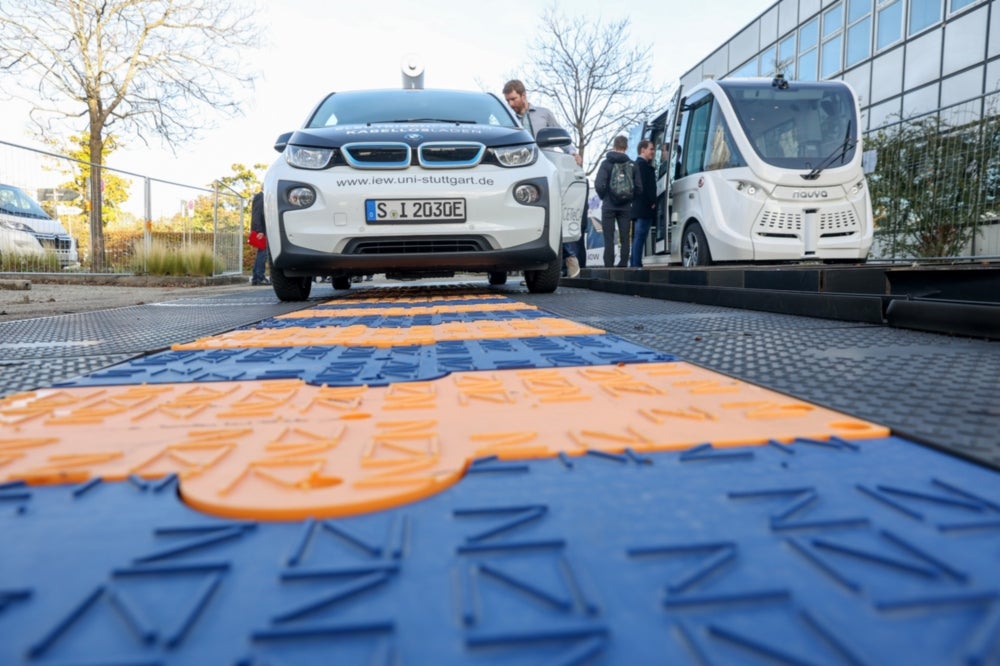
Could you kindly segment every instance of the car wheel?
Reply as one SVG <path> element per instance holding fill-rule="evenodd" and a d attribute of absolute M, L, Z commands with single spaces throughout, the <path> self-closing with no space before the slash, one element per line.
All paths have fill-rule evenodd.
<path fill-rule="evenodd" d="M 332 278 L 332 284 L 334 289 L 339 290 L 345 290 L 351 288 L 351 278 L 348 276 L 338 276 Z"/>
<path fill-rule="evenodd" d="M 561 274 L 561 261 L 553 261 L 546 269 L 530 271 L 525 271 L 525 283 L 530 293 L 551 293 L 555 291 L 558 285 Z"/>
<path fill-rule="evenodd" d="M 507 275 L 506 271 L 495 271 L 488 273 L 488 280 L 490 285 L 497 285 L 497 286 L 506 284 L 507 280 Z"/>
<path fill-rule="evenodd" d="M 706 266 L 712 263 L 711 255 L 707 240 L 700 225 L 696 222 L 691 224 L 685 229 L 681 244 L 682 262 L 685 267 L 699 266 Z"/>
<path fill-rule="evenodd" d="M 287 277 L 282 270 L 272 268 L 271 279 L 273 289 L 278 298 L 282 301 L 303 301 L 308 299 L 312 285 L 312 277 Z"/>

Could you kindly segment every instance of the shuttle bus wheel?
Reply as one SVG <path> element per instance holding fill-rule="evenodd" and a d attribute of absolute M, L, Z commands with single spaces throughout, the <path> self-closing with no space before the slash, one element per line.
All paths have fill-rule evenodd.
<path fill-rule="evenodd" d="M 682 262 L 685 267 L 698 266 L 706 266 L 712 263 L 711 255 L 706 237 L 699 223 L 694 222 L 686 227 L 681 242 L 681 246 Z"/>

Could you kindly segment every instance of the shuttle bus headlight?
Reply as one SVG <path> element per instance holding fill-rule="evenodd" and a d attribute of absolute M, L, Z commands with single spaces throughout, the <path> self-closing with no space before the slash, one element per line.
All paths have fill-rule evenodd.
<path fill-rule="evenodd" d="M 748 195 L 752 197 L 756 195 L 759 189 L 759 188 L 756 184 L 744 181 L 738 181 L 736 185 L 737 191 L 743 192 Z"/>
<path fill-rule="evenodd" d="M 856 196 L 864 189 L 865 185 L 865 181 L 863 179 L 859 181 L 851 188 L 850 193 L 851 196 Z"/>

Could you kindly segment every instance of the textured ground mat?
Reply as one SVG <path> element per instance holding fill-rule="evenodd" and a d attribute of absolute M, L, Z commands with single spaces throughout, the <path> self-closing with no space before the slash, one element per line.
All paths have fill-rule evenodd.
<path fill-rule="evenodd" d="M 80 377 L 64 385 L 0 398 L 0 664 L 229 664 L 246 666 L 332 664 L 996 664 L 1000 659 L 1000 474 L 908 441 L 881 425 L 693 365 L 493 294 L 397 290 L 392 298 L 348 298 L 281 316 Z"/>

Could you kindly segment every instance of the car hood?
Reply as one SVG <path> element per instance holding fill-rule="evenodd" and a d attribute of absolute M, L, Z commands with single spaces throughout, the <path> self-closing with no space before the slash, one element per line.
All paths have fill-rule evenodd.
<path fill-rule="evenodd" d="M 51 218 L 43 218 L 25 215 L 17 215 L 6 213 L 0 210 L 0 219 L 13 223 L 23 224 L 31 228 L 34 233 L 49 236 L 69 236 L 69 234 L 60 222 Z"/>
<path fill-rule="evenodd" d="M 429 142 L 478 142 L 490 147 L 521 144 L 533 141 L 530 134 L 522 128 L 503 127 L 488 125 L 431 123 L 410 123 L 404 124 L 380 123 L 369 125 L 347 125 L 334 127 L 302 129 L 295 131 L 288 141 L 289 145 L 329 148 L 337 148 L 349 143 L 384 142 L 402 142 L 414 147 Z"/>

